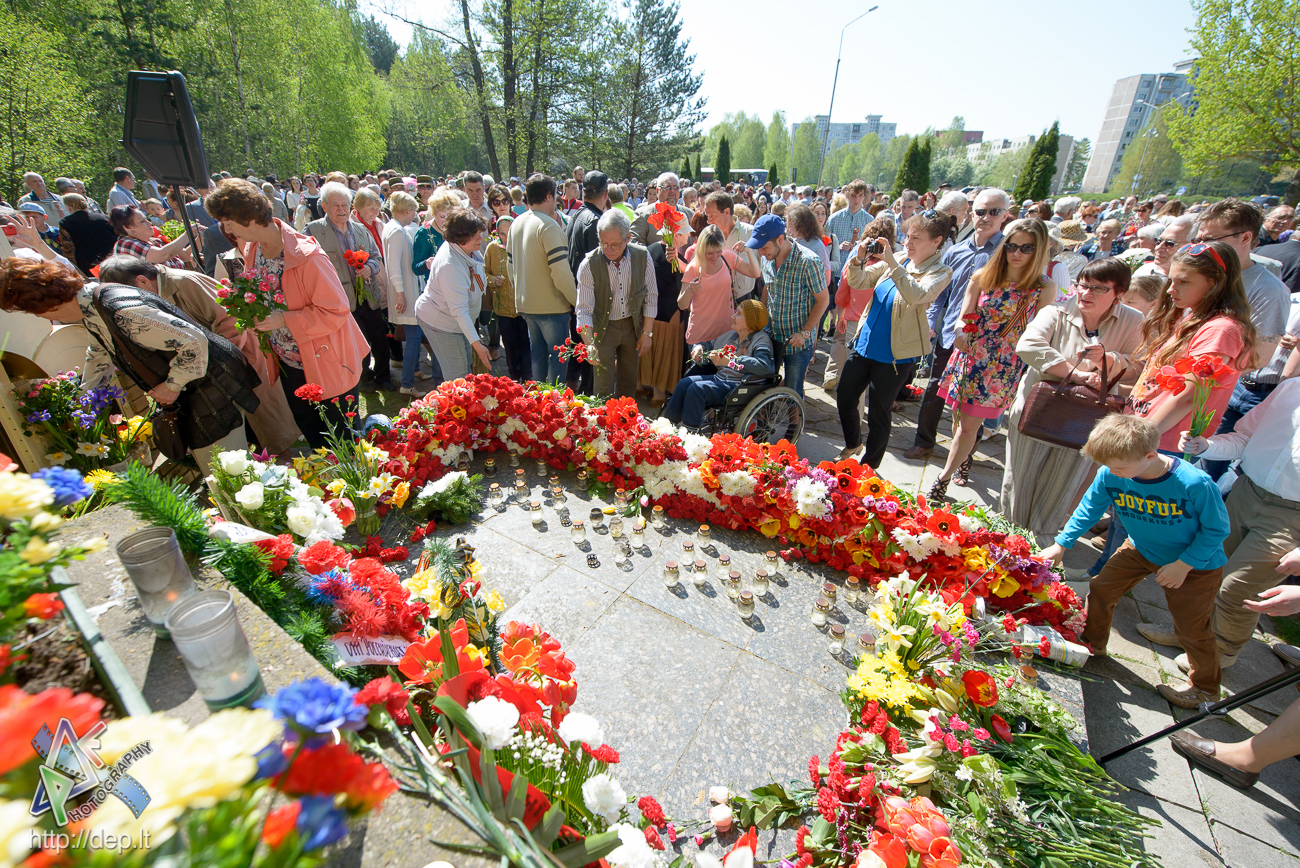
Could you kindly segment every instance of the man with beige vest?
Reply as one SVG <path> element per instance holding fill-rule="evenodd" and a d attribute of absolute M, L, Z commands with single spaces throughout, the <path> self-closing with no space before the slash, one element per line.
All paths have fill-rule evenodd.
<path fill-rule="evenodd" d="M 597 224 L 599 247 L 587 254 L 577 271 L 576 327 L 585 344 L 596 351 L 594 382 L 594 394 L 598 396 L 633 397 L 637 384 L 640 356 L 650 351 L 658 303 L 658 296 L 654 268 L 645 246 L 630 242 L 631 224 L 622 212 L 611 209 L 601 216 Z"/>

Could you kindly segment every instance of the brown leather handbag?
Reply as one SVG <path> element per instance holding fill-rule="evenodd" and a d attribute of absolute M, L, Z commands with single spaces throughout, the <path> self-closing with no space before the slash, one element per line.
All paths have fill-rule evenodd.
<path fill-rule="evenodd" d="M 1108 395 L 1122 375 L 1122 371 L 1112 379 L 1108 379 L 1108 363 L 1103 353 L 1100 377 L 1106 388 L 1100 391 L 1081 385 L 1067 385 L 1070 376 L 1056 384 L 1041 380 L 1030 389 L 1017 428 L 1021 434 L 1062 448 L 1079 449 L 1084 445 L 1094 426 L 1108 414 L 1124 412 L 1124 398 Z M 1070 374 L 1078 367 L 1077 362 Z"/>

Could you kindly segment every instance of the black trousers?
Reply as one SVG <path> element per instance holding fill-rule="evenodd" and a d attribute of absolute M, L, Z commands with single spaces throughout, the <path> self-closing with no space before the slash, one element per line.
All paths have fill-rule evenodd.
<path fill-rule="evenodd" d="M 934 344 L 931 374 L 920 407 L 914 446 L 930 449 L 936 447 L 937 430 L 942 417 L 945 404 L 943 399 L 938 396 L 938 389 L 953 349 Z"/>
<path fill-rule="evenodd" d="M 911 381 L 917 364 L 913 361 L 895 363 L 871 360 L 851 351 L 845 362 L 836 395 L 838 409 L 846 446 L 856 446 L 862 443 L 860 414 L 858 408 L 859 399 L 866 391 L 867 435 L 863 461 L 872 468 L 878 467 L 885 453 L 889 439 L 892 421 L 891 408 L 902 384 Z"/>
<path fill-rule="evenodd" d="M 531 348 L 527 324 L 522 316 L 497 316 L 496 321 L 499 325 L 500 335 L 506 358 L 508 375 L 513 380 L 522 383 L 532 379 L 531 362 Z"/>
<path fill-rule="evenodd" d="M 352 313 L 354 319 L 361 329 L 370 347 L 371 352 L 367 359 L 373 359 L 372 371 L 375 381 L 391 380 L 390 353 L 387 336 L 387 324 L 382 312 L 362 303 Z M 363 360 L 363 369 L 367 367 L 367 361 Z"/>
<path fill-rule="evenodd" d="M 591 364 L 570 359 L 566 364 L 565 383 L 576 392 L 574 393 L 590 395 L 594 394 L 594 369 Z M 571 313 L 569 319 L 570 336 L 575 346 L 582 340 L 576 326 L 576 315 Z"/>
<path fill-rule="evenodd" d="M 338 398 L 338 405 L 329 400 L 316 403 L 299 398 L 293 393 L 307 382 L 304 370 L 280 364 L 280 381 L 296 424 L 312 449 L 322 448 L 328 445 L 326 438 L 327 426 L 320 412 L 322 408 L 338 433 L 346 429 L 359 427 L 356 416 L 357 408 L 358 387 L 355 383 L 350 389 Z M 346 413 L 354 413 L 350 418 Z"/>

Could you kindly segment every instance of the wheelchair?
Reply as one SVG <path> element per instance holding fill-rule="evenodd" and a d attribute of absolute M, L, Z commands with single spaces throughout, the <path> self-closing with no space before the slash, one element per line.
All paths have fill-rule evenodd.
<path fill-rule="evenodd" d="M 747 376 L 729 393 L 721 406 L 707 409 L 699 431 L 706 436 L 730 431 L 761 443 L 773 444 L 783 439 L 795 445 L 803 432 L 805 424 L 804 403 L 793 389 L 783 386 L 780 373 L 769 376 Z"/>

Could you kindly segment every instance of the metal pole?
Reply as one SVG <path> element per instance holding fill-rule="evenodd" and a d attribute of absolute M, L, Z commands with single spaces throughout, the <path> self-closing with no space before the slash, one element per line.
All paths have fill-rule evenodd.
<path fill-rule="evenodd" d="M 833 113 L 834 100 L 837 86 L 838 72 L 841 63 L 843 39 L 847 27 L 879 8 L 878 6 L 874 6 L 849 22 L 842 28 L 838 51 L 830 104 L 827 117 L 827 129 L 823 139 L 823 145 L 821 152 L 816 186 L 820 186 L 824 167 L 824 162 L 828 146 L 830 133 L 830 126 Z"/>

